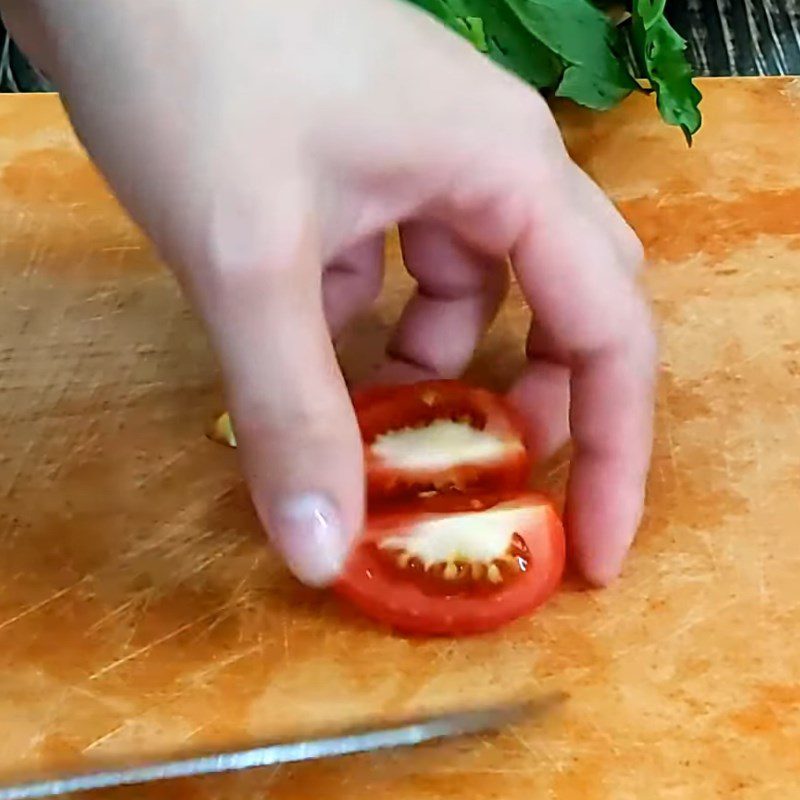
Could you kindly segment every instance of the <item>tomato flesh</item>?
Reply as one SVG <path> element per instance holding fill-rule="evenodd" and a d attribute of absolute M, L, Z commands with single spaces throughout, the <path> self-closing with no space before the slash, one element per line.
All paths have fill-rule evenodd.
<path fill-rule="evenodd" d="M 357 393 L 353 399 L 364 445 L 368 495 L 373 503 L 412 497 L 424 491 L 492 491 L 523 487 L 531 469 L 531 460 L 524 441 L 523 427 L 516 413 L 504 399 L 486 390 L 467 386 L 459 381 L 430 381 L 398 387 L 377 387 Z"/>
<path fill-rule="evenodd" d="M 535 493 L 516 493 L 503 496 L 472 496 L 420 499 L 404 511 L 393 509 L 371 515 L 364 538 L 357 544 L 336 587 L 339 592 L 366 614 L 402 632 L 433 635 L 461 635 L 487 632 L 533 610 L 551 595 L 561 579 L 565 558 L 563 528 L 550 502 Z M 495 538 L 488 548 L 480 536 L 483 529 Z M 460 527 L 468 531 L 468 535 L 458 536 Z"/>
<path fill-rule="evenodd" d="M 531 465 L 520 419 L 504 399 L 488 391 L 456 381 L 430 381 L 410 385 L 374 388 L 356 393 L 353 400 L 364 444 L 368 495 L 367 525 L 334 588 L 364 613 L 404 633 L 434 635 L 467 635 L 492 630 L 536 608 L 552 594 L 561 580 L 565 559 L 565 543 L 562 523 L 548 499 L 525 489 Z"/>
<path fill-rule="evenodd" d="M 429 381 L 410 385 L 377 387 L 357 392 L 352 398 L 364 445 L 368 502 L 367 525 L 334 589 L 368 616 L 405 633 L 433 635 L 465 635 L 490 631 L 535 609 L 555 591 L 563 573 L 565 558 L 564 532 L 559 517 L 547 499 L 524 489 L 532 467 L 520 418 L 502 397 L 457 381 Z M 216 421 L 210 436 L 234 448 L 237 442 L 227 413 Z"/>

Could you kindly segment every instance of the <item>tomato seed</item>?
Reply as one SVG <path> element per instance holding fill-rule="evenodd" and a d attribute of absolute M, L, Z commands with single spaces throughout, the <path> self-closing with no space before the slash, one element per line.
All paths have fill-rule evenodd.
<path fill-rule="evenodd" d="M 503 581 L 503 577 L 497 564 L 493 562 L 488 566 L 486 576 L 491 583 L 498 584 Z"/>
<path fill-rule="evenodd" d="M 454 580 L 459 577 L 459 569 L 455 562 L 449 561 L 444 568 L 442 575 L 445 580 Z"/>

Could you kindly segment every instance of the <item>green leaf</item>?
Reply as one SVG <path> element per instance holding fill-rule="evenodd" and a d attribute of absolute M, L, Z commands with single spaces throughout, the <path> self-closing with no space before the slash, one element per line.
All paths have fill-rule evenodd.
<path fill-rule="evenodd" d="M 524 26 L 519 19 L 503 0 L 470 0 L 483 11 L 484 29 L 486 33 L 489 54 L 497 63 L 513 72 L 538 89 L 551 89 L 557 85 L 564 70 L 564 63 L 544 43 Z"/>
<path fill-rule="evenodd" d="M 489 49 L 486 38 L 485 30 L 482 18 L 478 17 L 466 17 L 456 21 L 456 29 L 476 47 L 480 52 L 487 53 Z"/>
<path fill-rule="evenodd" d="M 630 89 L 622 89 L 613 82 L 605 81 L 596 74 L 577 66 L 568 66 L 556 91 L 556 96 L 570 99 L 594 110 L 607 110 L 614 107 L 630 93 Z"/>
<path fill-rule="evenodd" d="M 563 72 L 564 66 L 559 58 L 521 23 L 519 19 L 503 0 L 409 0 L 414 4 L 433 14 L 454 30 L 475 43 L 474 37 L 480 20 L 480 41 L 486 47 L 478 47 L 496 62 L 538 89 L 548 89 L 556 86 Z"/>
<path fill-rule="evenodd" d="M 619 32 L 606 15 L 593 6 L 588 0 L 507 0 L 508 4 L 528 30 L 566 63 L 567 67 L 556 94 L 595 109 L 607 109 L 613 107 L 639 86 L 627 69 L 620 55 L 621 41 Z"/>
<path fill-rule="evenodd" d="M 465 3 L 460 0 L 408 0 L 414 5 L 427 11 L 441 20 L 455 30 L 459 19 L 469 15 L 469 10 Z"/>
<path fill-rule="evenodd" d="M 408 0 L 413 4 L 431 13 L 499 64 L 540 90 L 554 90 L 557 95 L 594 109 L 603 110 L 613 107 L 633 91 L 643 89 L 626 67 L 620 30 L 597 5 L 607 5 L 606 0 L 437 0 Z M 651 87 L 655 90 L 659 111 L 667 123 L 680 126 L 689 140 L 702 124 L 698 106 L 702 96 L 693 83 L 691 69 L 686 58 L 686 43 L 669 24 L 664 15 L 667 0 L 625 0 L 632 12 L 633 42 Z"/>
<path fill-rule="evenodd" d="M 702 118 L 699 106 L 703 96 L 692 81 L 693 73 L 686 57 L 686 42 L 671 26 L 664 15 L 665 0 L 634 0 L 632 9 L 633 19 L 633 40 L 645 67 L 648 80 L 656 93 L 658 109 L 662 117 L 668 124 L 680 126 L 690 145 L 693 135 L 701 128 Z"/>
<path fill-rule="evenodd" d="M 635 4 L 637 7 L 637 12 L 646 30 L 651 28 L 664 18 L 666 5 L 666 0 L 638 0 Z"/>

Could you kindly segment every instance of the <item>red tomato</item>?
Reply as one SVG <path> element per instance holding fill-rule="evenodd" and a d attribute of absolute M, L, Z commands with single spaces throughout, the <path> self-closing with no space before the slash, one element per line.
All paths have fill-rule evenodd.
<path fill-rule="evenodd" d="M 424 491 L 455 490 L 493 491 L 524 487 L 532 463 L 524 443 L 523 427 L 515 411 L 497 394 L 459 382 L 442 380 L 390 387 L 381 386 L 357 392 L 353 400 L 364 443 L 368 493 L 371 501 L 376 502 L 414 496 Z"/>
<path fill-rule="evenodd" d="M 552 594 L 561 579 L 565 560 L 565 543 L 562 525 L 552 505 L 542 496 L 531 493 L 495 495 L 467 495 L 452 493 L 412 501 L 405 509 L 386 507 L 383 512 L 371 515 L 363 538 L 355 547 L 335 589 L 367 615 L 403 632 L 433 635 L 464 635 L 492 630 L 536 608 Z"/>

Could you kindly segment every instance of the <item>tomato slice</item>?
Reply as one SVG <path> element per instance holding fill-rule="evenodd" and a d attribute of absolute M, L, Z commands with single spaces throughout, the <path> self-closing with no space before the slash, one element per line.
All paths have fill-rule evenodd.
<path fill-rule="evenodd" d="M 356 392 L 353 401 L 364 443 L 368 494 L 373 503 L 414 496 L 425 491 L 457 490 L 493 491 L 524 487 L 532 465 L 524 441 L 523 427 L 516 413 L 503 398 L 491 392 L 456 381 L 441 380 L 389 387 L 381 386 Z"/>
<path fill-rule="evenodd" d="M 402 509 L 389 507 L 370 516 L 363 539 L 357 543 L 336 586 L 337 591 L 367 615 L 402 632 L 432 635 L 464 635 L 489 631 L 533 610 L 552 594 L 560 582 L 565 562 L 565 539 L 560 519 L 547 499 L 535 493 L 509 493 L 498 495 L 465 495 L 450 493 L 412 501 Z"/>
<path fill-rule="evenodd" d="M 524 489 L 532 467 L 520 419 L 504 399 L 486 390 L 455 381 L 430 381 L 407 385 L 377 387 L 356 392 L 352 399 L 363 438 L 368 496 L 367 528 L 354 547 L 334 589 L 367 615 L 402 632 L 429 635 L 466 635 L 492 630 L 535 609 L 550 597 L 560 582 L 566 560 L 563 524 L 547 499 Z M 210 434 L 214 439 L 235 447 L 236 441 L 228 415 L 218 418 Z"/>

